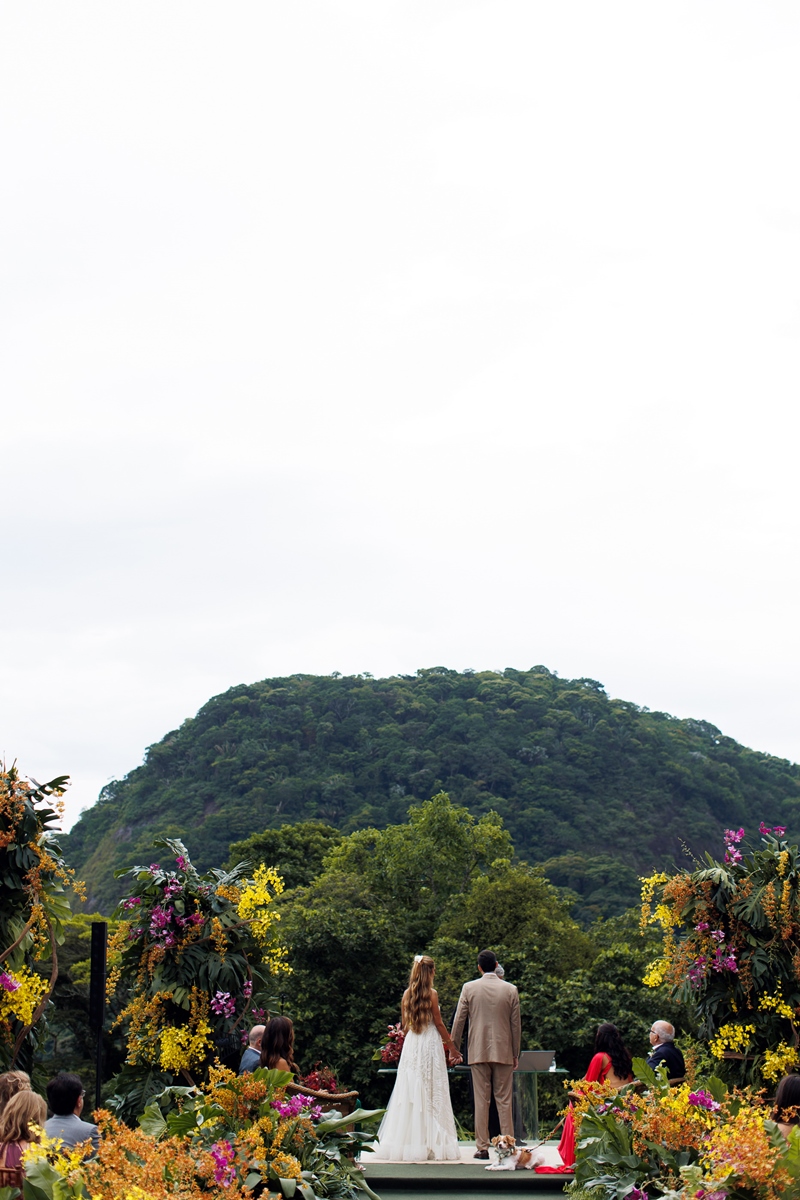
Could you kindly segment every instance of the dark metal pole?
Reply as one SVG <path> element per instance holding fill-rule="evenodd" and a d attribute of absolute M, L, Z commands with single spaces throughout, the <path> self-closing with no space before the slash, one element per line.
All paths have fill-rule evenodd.
<path fill-rule="evenodd" d="M 105 1016 L 108 924 L 100 920 L 91 924 L 91 963 L 89 1009 L 89 1024 L 96 1037 L 96 1072 L 95 1109 L 101 1106 L 101 1095 L 103 1052 L 103 1029 Z"/>

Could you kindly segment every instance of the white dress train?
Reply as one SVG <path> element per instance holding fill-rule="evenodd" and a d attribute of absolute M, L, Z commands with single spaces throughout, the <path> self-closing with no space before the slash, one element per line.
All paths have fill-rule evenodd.
<path fill-rule="evenodd" d="M 441 1037 L 432 1021 L 421 1033 L 406 1032 L 394 1088 L 378 1132 L 377 1158 L 408 1162 L 458 1160 L 460 1156 L 450 1095 L 448 1076 Z"/>

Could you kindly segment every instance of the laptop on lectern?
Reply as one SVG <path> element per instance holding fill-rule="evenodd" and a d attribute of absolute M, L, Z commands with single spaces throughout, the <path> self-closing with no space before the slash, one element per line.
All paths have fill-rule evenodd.
<path fill-rule="evenodd" d="M 555 1056 L 555 1050 L 528 1050 L 520 1052 L 517 1071 L 548 1071 L 554 1062 Z"/>

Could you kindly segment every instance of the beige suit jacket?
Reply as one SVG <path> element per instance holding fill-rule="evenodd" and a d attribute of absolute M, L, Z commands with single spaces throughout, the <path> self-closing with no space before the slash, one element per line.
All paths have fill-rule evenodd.
<path fill-rule="evenodd" d="M 467 982 L 462 989 L 452 1030 L 453 1042 L 460 1047 L 466 1020 L 469 1019 L 468 1042 L 468 1063 L 489 1062 L 511 1064 L 519 1056 L 521 1039 L 521 1023 L 518 991 L 516 987 L 502 980 L 492 972 L 487 972 L 478 979 Z"/>

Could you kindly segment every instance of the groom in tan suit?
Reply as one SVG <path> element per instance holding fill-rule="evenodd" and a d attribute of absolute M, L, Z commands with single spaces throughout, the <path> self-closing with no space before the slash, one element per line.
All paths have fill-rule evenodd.
<path fill-rule="evenodd" d="M 489 1110 L 492 1092 L 495 1097 L 502 1133 L 512 1134 L 514 1129 L 512 1107 L 513 1073 L 518 1064 L 521 1036 L 519 997 L 517 988 L 499 978 L 495 973 L 497 959 L 493 951 L 483 950 L 478 957 L 479 978 L 466 983 L 462 989 L 452 1029 L 452 1040 L 460 1048 L 466 1020 L 469 1020 L 468 1041 L 468 1060 L 472 1075 L 475 1108 L 476 1158 L 489 1159 Z"/>

